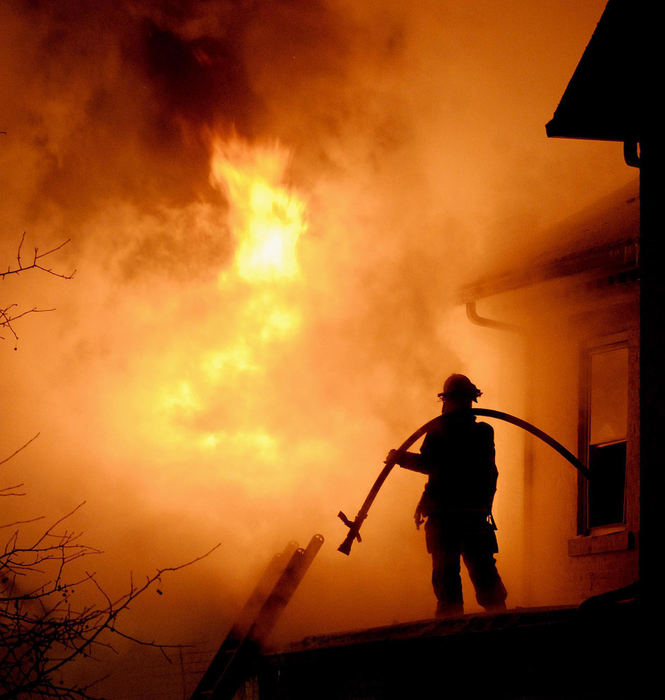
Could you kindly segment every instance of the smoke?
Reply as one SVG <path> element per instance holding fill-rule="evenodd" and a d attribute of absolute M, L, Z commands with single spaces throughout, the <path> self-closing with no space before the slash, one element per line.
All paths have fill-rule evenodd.
<path fill-rule="evenodd" d="M 471 329 L 454 307 L 456 287 L 481 273 L 516 261 L 543 242 L 545 226 L 630 178 L 611 144 L 548 142 L 543 131 L 605 3 L 425 2 L 414 8 L 389 0 L 373 2 L 40 2 L 3 2 L 0 87 L 6 98 L 0 112 L 3 260 L 13 261 L 22 230 L 42 250 L 71 237 L 51 265 L 77 274 L 71 281 L 35 273 L 3 282 L 4 300 L 56 311 L 24 318 L 16 353 L 5 339 L 3 380 L 5 453 L 39 430 L 39 441 L 10 466 L 27 484 L 32 512 L 61 513 L 87 499 L 76 524 L 106 553 L 98 561 L 99 578 L 118 591 L 134 573 L 188 560 L 221 541 L 218 552 L 164 584 L 165 596 L 137 607 L 129 624 L 153 639 L 218 643 L 265 563 L 292 538 L 304 543 L 318 531 L 327 541 L 281 625 L 280 638 L 430 616 L 433 606 L 425 544 L 410 520 L 423 480 L 409 472 L 392 475 L 365 526 L 365 540 L 347 560 L 334 550 L 345 531 L 335 516 L 340 507 L 354 516 L 387 451 L 440 410 L 434 397 L 445 374 L 468 370 L 485 393 L 485 404 L 519 412 L 518 392 L 504 389 L 519 374 L 503 371 L 486 350 L 485 330 Z M 229 189 L 209 175 L 217 142 L 280 153 L 279 185 L 305 205 L 306 230 L 296 242 L 298 274 L 293 280 L 249 282 L 235 268 L 238 244 Z M 519 545 L 506 545 L 506 580 L 517 590 Z M 518 467 L 507 465 L 500 483 L 519 497 Z M 500 493 L 498 506 L 509 515 L 512 501 Z M 511 442 L 499 449 L 510 463 Z M 507 514 L 505 532 L 518 534 Z"/>

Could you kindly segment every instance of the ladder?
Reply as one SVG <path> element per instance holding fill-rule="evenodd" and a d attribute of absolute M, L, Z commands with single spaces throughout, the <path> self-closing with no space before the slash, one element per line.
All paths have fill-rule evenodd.
<path fill-rule="evenodd" d="M 262 647 L 294 593 L 324 541 L 322 536 L 317 534 L 312 537 L 306 548 L 301 548 L 294 542 L 289 542 L 282 553 L 275 555 L 263 573 L 235 622 L 228 633 L 189 700 L 231 700 L 242 683 L 250 674 L 256 663 Z"/>

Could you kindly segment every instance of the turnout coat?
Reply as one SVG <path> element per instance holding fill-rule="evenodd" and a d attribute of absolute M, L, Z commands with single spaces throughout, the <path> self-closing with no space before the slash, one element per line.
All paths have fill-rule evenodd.
<path fill-rule="evenodd" d="M 476 421 L 476 417 L 470 412 L 460 411 L 443 415 L 426 435 L 421 448 L 421 463 L 429 478 L 418 507 L 423 516 L 427 517 L 426 528 L 427 547 L 429 552 L 444 549 L 462 552 L 481 551 L 498 552 L 491 511 L 498 478 L 498 472 L 495 461 L 494 430 L 489 424 Z"/>

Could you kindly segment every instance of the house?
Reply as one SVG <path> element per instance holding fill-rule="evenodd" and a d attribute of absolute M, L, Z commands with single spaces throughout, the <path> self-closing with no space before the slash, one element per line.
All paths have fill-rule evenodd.
<path fill-rule="evenodd" d="M 523 538 L 521 576 L 524 583 L 521 599 L 528 605 L 577 604 L 592 596 L 635 583 L 639 577 L 637 538 L 640 527 L 639 480 L 640 433 L 639 418 L 639 340 L 640 336 L 639 291 L 639 182 L 635 182 L 554 228 L 546 238 L 556 243 L 515 269 L 503 271 L 464 287 L 460 294 L 471 322 L 488 327 L 485 342 L 492 347 L 492 334 L 509 333 L 519 336 L 521 349 L 499 360 L 508 365 L 518 365 L 522 377 L 524 417 L 573 449 L 592 474 L 590 480 L 561 463 L 561 458 L 546 446 L 529 439 L 525 444 L 522 479 L 521 529 Z M 495 341 L 497 353 L 502 346 Z"/>

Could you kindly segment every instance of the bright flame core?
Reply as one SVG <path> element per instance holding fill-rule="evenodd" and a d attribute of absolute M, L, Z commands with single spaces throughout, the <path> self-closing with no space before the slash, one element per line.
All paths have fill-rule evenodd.
<path fill-rule="evenodd" d="M 251 282 L 257 282 L 296 277 L 299 271 L 296 255 L 296 246 L 299 238 L 306 230 L 304 202 L 281 184 L 288 162 L 288 153 L 277 145 L 251 147 L 239 141 L 223 142 L 218 140 L 214 143 L 210 177 L 212 185 L 226 192 L 229 198 L 230 222 L 238 244 L 235 260 L 236 269 L 239 276 Z"/>

